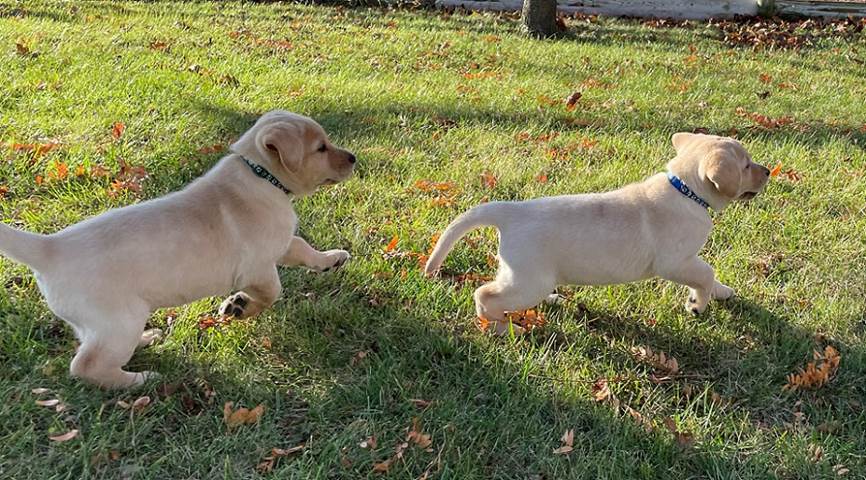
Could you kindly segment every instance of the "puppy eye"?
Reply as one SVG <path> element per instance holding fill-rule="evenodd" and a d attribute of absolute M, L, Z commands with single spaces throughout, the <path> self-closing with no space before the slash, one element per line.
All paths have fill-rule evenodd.
<path fill-rule="evenodd" d="M 750 168 L 750 164 L 746 164 L 745 169 L 749 169 Z"/>
<path fill-rule="evenodd" d="M 325 152 L 327 150 L 327 146 L 324 144 L 323 144 L 318 148 L 318 152 Z"/>

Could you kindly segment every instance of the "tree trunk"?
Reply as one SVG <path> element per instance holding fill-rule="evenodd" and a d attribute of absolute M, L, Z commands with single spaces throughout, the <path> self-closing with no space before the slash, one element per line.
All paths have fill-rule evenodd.
<path fill-rule="evenodd" d="M 558 31 L 556 23 L 556 10 L 557 4 L 556 0 L 523 0 L 522 17 L 524 27 L 529 34 L 536 37 L 550 37 L 556 34 Z"/>

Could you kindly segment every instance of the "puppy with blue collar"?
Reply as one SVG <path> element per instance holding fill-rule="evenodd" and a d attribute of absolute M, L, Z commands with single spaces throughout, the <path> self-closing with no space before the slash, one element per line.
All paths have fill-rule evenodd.
<path fill-rule="evenodd" d="M 728 299 L 734 294 L 734 290 L 716 280 L 712 267 L 697 256 L 713 228 L 708 208 L 719 212 L 734 200 L 750 200 L 766 186 L 771 171 L 753 161 L 743 145 L 733 138 L 677 132 L 671 139 L 677 155 L 667 164 L 668 171 L 611 192 L 549 197 L 519 202 L 490 202 L 475 207 L 456 218 L 441 235 L 425 267 L 427 276 L 435 275 L 455 243 L 470 230 L 482 226 L 495 226 L 499 231 L 499 268 L 495 280 L 480 287 L 474 293 L 477 315 L 492 322 L 498 334 L 509 330 L 505 312 L 527 309 L 541 303 L 559 284 L 606 285 L 659 277 L 690 287 L 685 309 L 694 314 L 703 313 L 711 299 Z"/>
<path fill-rule="evenodd" d="M 123 369 L 137 346 L 147 345 L 162 335 L 158 329 L 143 330 L 153 310 L 180 305 L 208 296 L 231 294 L 220 306 L 219 313 L 240 318 L 256 315 L 276 301 L 282 289 L 276 265 L 302 266 L 321 271 L 337 268 L 350 258 L 345 250 L 317 251 L 296 234 L 297 222 L 292 199 L 314 193 L 320 186 L 339 182 L 351 177 L 356 159 L 352 153 L 332 144 L 322 127 L 310 118 L 281 110 L 266 113 L 230 147 L 232 152 L 220 160 L 209 172 L 179 191 L 127 207 L 111 210 L 50 235 L 31 234 L 0 224 L 0 253 L 33 269 L 39 288 L 51 310 L 70 325 L 81 344 L 71 363 L 70 372 L 74 376 L 103 387 L 123 388 L 141 385 L 154 372 L 130 372 Z"/>

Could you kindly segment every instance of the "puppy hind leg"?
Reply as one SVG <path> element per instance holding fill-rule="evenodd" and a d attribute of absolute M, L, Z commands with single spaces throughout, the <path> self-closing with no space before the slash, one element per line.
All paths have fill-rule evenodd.
<path fill-rule="evenodd" d="M 545 299 L 554 286 L 545 284 L 528 285 L 524 286 L 506 283 L 499 281 L 495 281 L 478 288 L 474 294 L 477 315 L 491 322 L 496 334 L 502 335 L 508 332 L 511 327 L 517 334 L 522 333 L 523 329 L 516 325 L 511 325 L 506 318 L 506 312 L 524 310 L 536 306 Z"/>
<path fill-rule="evenodd" d="M 72 376 L 80 378 L 90 383 L 106 388 L 127 388 L 140 386 L 149 378 L 157 376 L 156 372 L 128 372 L 122 368 L 130 359 L 140 339 L 131 335 L 119 336 L 114 333 L 110 336 L 86 338 L 78 350 L 70 365 L 70 372 Z"/>

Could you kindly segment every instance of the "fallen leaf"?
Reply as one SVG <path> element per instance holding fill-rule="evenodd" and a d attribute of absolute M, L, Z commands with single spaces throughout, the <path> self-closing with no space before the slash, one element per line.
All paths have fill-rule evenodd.
<path fill-rule="evenodd" d="M 124 123 L 122 122 L 115 122 L 112 128 L 112 135 L 114 139 L 119 139 L 124 132 L 126 127 Z"/>
<path fill-rule="evenodd" d="M 155 50 L 160 51 L 165 50 L 168 46 L 166 42 L 160 41 L 154 40 L 156 41 L 152 41 L 149 45 L 149 48 Z"/>
<path fill-rule="evenodd" d="M 649 364 L 655 368 L 668 374 L 673 375 L 679 372 L 679 368 L 678 361 L 672 356 L 668 356 L 663 352 L 653 352 L 650 347 L 644 346 L 639 346 L 637 347 L 631 347 L 631 353 L 640 361 Z"/>
<path fill-rule="evenodd" d="M 569 95 L 566 99 L 566 110 L 573 111 L 576 107 L 577 102 L 579 101 L 582 96 L 582 92 L 576 91 Z"/>
<path fill-rule="evenodd" d="M 495 175 L 488 171 L 486 171 L 481 174 L 482 183 L 489 189 L 492 189 L 496 187 L 497 183 L 497 179 Z"/>
<path fill-rule="evenodd" d="M 553 450 L 553 454 L 566 454 L 573 451 L 574 432 L 572 428 L 566 431 L 560 439 L 563 445 L 558 448 Z"/>
<path fill-rule="evenodd" d="M 416 407 L 423 410 L 424 409 L 428 408 L 432 403 L 432 402 L 422 399 L 415 398 L 413 399 L 409 399 L 409 403 L 410 402 Z"/>
<path fill-rule="evenodd" d="M 77 436 L 79 432 L 76 428 L 63 434 L 54 436 L 49 436 L 48 438 L 53 441 L 58 442 L 65 442 L 73 439 Z"/>
<path fill-rule="evenodd" d="M 666 428 L 674 435 L 677 445 L 682 448 L 688 448 L 692 446 L 695 441 L 694 437 L 691 433 L 678 430 L 674 421 L 671 417 L 665 417 L 663 421 Z"/>
<path fill-rule="evenodd" d="M 223 151 L 225 147 L 223 144 L 218 143 L 212 145 L 199 148 L 196 152 L 203 154 L 210 154 Z"/>
<path fill-rule="evenodd" d="M 592 386 L 592 393 L 593 397 L 596 402 L 602 402 L 606 400 L 611 397 L 611 392 L 609 388 L 608 380 L 605 378 L 598 378 Z"/>
<path fill-rule="evenodd" d="M 260 404 L 251 410 L 246 408 L 240 408 L 237 410 L 233 410 L 234 402 L 225 402 L 223 412 L 224 422 L 230 430 L 231 429 L 246 424 L 253 424 L 259 421 L 264 412 L 264 405 Z"/>
<path fill-rule="evenodd" d="M 59 147 L 61 145 L 55 142 L 43 143 L 45 144 L 33 143 L 26 144 L 18 143 L 13 143 L 9 144 L 10 148 L 15 151 L 23 151 L 32 153 L 36 156 L 40 156 L 53 150 Z"/>
<path fill-rule="evenodd" d="M 420 429 L 419 421 L 417 417 L 414 417 L 412 421 L 412 426 L 410 430 L 407 435 L 407 441 L 412 442 L 419 446 L 420 448 L 425 449 L 429 448 L 432 443 L 431 435 L 422 433 Z"/>
<path fill-rule="evenodd" d="M 26 56 L 30 54 L 30 50 L 28 46 L 25 44 L 21 42 L 16 42 L 16 50 L 17 54 L 22 56 Z"/>
<path fill-rule="evenodd" d="M 151 403 L 151 398 L 148 396 L 143 396 L 138 398 L 132 403 L 131 407 L 133 411 L 140 411 L 144 408 Z"/>
<path fill-rule="evenodd" d="M 391 252 L 395 250 L 399 241 L 399 237 L 395 234 L 390 241 L 384 248 L 384 252 L 387 253 Z"/>
<path fill-rule="evenodd" d="M 840 354 L 834 347 L 827 345 L 823 352 L 813 351 L 813 358 L 815 361 L 808 363 L 805 369 L 801 369 L 799 373 L 793 374 L 789 374 L 787 378 L 787 383 L 783 386 L 783 390 L 791 391 L 795 391 L 799 389 L 816 389 L 821 387 L 830 381 L 837 371 L 840 364 L 841 358 Z"/>
<path fill-rule="evenodd" d="M 760 81 L 765 84 L 769 84 L 772 83 L 772 77 L 769 75 L 765 73 L 761 73 L 759 76 Z"/>
<path fill-rule="evenodd" d="M 44 394 L 50 392 L 50 389 L 41 387 L 39 387 L 31 390 L 32 393 L 38 395 Z"/>
<path fill-rule="evenodd" d="M 393 462 L 393 458 L 389 458 L 389 459 L 383 462 L 374 463 L 373 468 L 373 472 L 380 473 L 388 473 L 390 469 L 391 463 Z"/>
<path fill-rule="evenodd" d="M 350 365 L 354 366 L 358 364 L 364 359 L 367 357 L 368 353 L 367 351 L 359 351 L 355 354 L 354 354 L 350 361 Z"/>
<path fill-rule="evenodd" d="M 780 161 L 770 172 L 770 177 L 774 177 L 778 176 L 781 171 L 782 167 L 782 163 Z"/>
<path fill-rule="evenodd" d="M 34 180 L 37 186 L 42 185 L 43 181 L 43 176 L 39 175 L 36 175 Z"/>
<path fill-rule="evenodd" d="M 47 400 L 36 400 L 35 403 L 36 405 L 41 406 L 50 407 L 54 407 L 61 403 L 59 399 L 49 399 Z"/>

